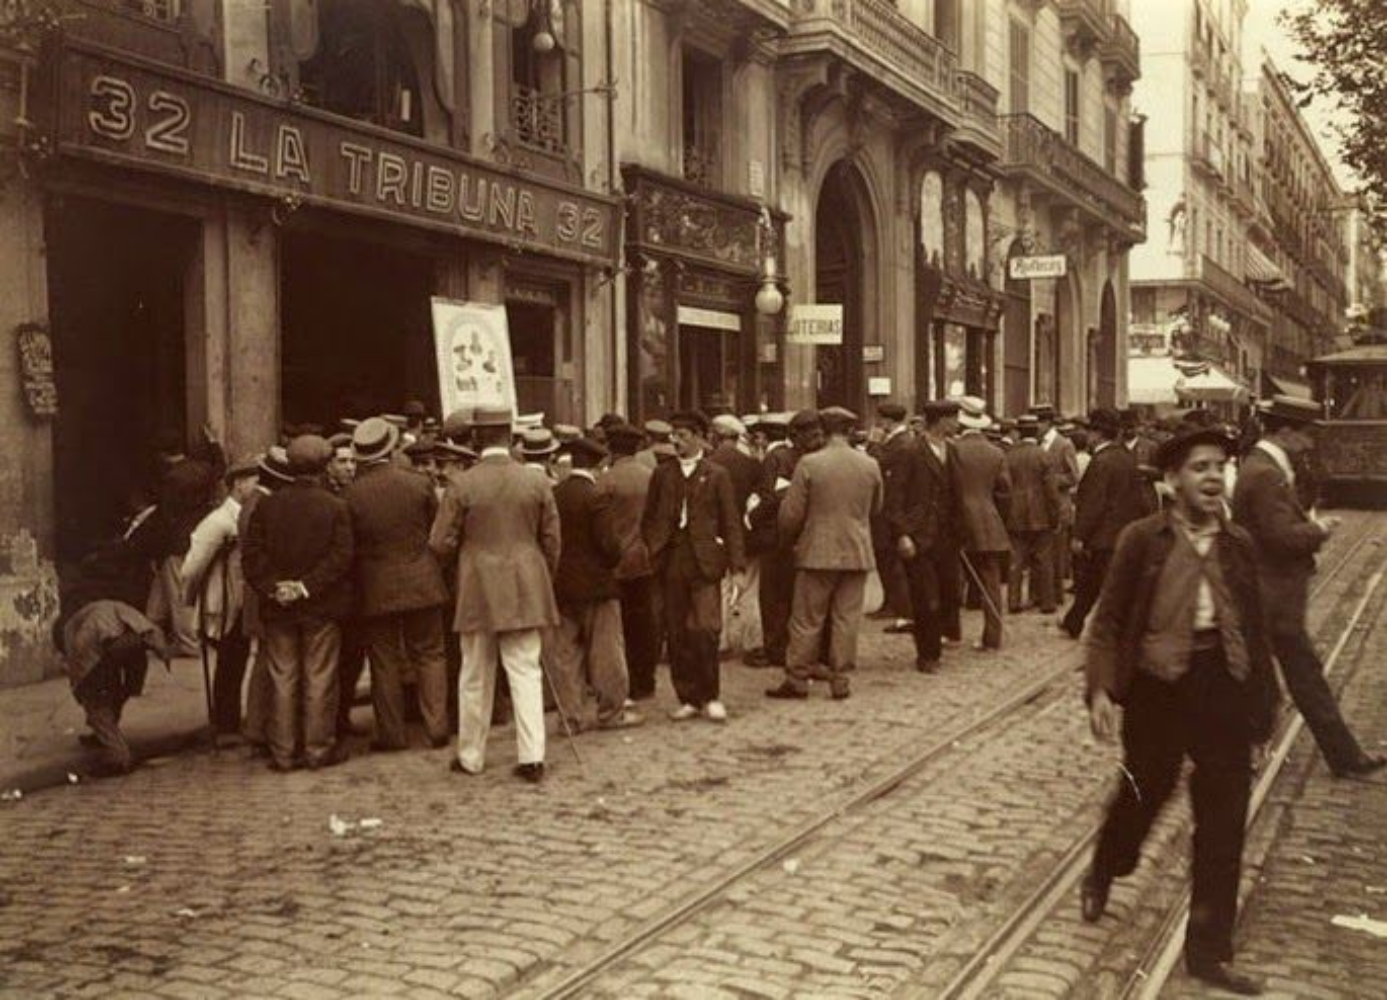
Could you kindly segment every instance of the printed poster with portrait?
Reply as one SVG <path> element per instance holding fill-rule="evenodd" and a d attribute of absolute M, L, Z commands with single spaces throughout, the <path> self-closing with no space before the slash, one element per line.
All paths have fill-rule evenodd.
<path fill-rule="evenodd" d="M 432 316 L 442 412 L 447 414 L 459 409 L 474 409 L 478 407 L 504 407 L 516 414 L 517 403 L 506 309 L 503 305 L 467 302 L 435 297 L 431 299 Z"/>

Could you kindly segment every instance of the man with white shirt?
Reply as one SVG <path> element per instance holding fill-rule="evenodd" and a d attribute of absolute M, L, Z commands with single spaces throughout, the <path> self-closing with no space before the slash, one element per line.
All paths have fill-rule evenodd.
<path fill-rule="evenodd" d="M 739 587 L 744 583 L 745 554 L 741 522 L 732 481 L 726 469 L 706 459 L 707 418 L 698 412 L 681 412 L 669 418 L 677 460 L 659 464 L 652 477 L 642 520 L 642 533 L 661 585 L 672 683 L 681 704 L 671 716 L 677 722 L 704 716 L 715 723 L 725 721 L 728 713 L 720 698 L 719 636 L 721 629 L 721 580 L 730 570 Z"/>
<path fill-rule="evenodd" d="M 1264 433 L 1241 463 L 1233 505 L 1234 520 L 1251 534 L 1255 546 L 1258 577 L 1268 618 L 1271 645 L 1292 698 L 1311 730 L 1331 772 L 1340 777 L 1363 775 L 1382 768 L 1387 760 L 1365 753 L 1347 726 L 1324 676 L 1324 668 L 1306 628 L 1309 580 L 1315 571 L 1315 555 L 1338 525 L 1338 518 L 1320 518 L 1304 509 L 1296 491 L 1295 457 L 1314 447 L 1308 426 L 1321 414 L 1317 403 L 1276 395 L 1259 407 Z"/>

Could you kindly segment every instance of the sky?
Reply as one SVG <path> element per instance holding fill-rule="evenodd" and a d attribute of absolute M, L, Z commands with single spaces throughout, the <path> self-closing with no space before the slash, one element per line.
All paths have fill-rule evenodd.
<path fill-rule="evenodd" d="M 1309 81 L 1314 69 L 1298 58 L 1296 44 L 1276 19 L 1283 10 L 1298 10 L 1313 4 L 1314 0 L 1249 0 L 1248 14 L 1244 24 L 1244 71 L 1251 74 L 1257 71 L 1260 50 L 1265 49 L 1279 68 L 1301 81 Z M 1338 156 L 1338 142 L 1330 127 L 1336 118 L 1332 103 L 1318 100 L 1302 111 L 1312 131 L 1319 139 L 1322 150 L 1335 170 L 1341 185 L 1353 184 L 1354 176 Z M 1154 0 L 1132 0 L 1139 3 L 1148 3 Z"/>

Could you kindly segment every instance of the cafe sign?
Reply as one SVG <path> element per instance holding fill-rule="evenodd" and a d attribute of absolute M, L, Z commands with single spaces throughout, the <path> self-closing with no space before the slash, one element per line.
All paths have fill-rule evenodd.
<path fill-rule="evenodd" d="M 317 206 L 438 229 L 503 245 L 596 263 L 613 264 L 617 255 L 617 207 L 613 200 L 544 179 L 507 172 L 458 152 L 295 104 L 273 101 L 222 83 L 81 43 L 70 43 L 61 53 L 55 126 L 57 147 L 62 153 Z"/>
<path fill-rule="evenodd" d="M 1008 262 L 1008 276 L 1014 280 L 1052 279 L 1067 276 L 1067 257 L 1063 254 L 1053 254 L 1051 255 L 1023 256 L 1012 257 Z"/>

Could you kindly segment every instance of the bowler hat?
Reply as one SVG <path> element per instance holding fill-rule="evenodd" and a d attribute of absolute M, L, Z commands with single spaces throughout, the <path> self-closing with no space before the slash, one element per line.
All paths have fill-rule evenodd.
<path fill-rule="evenodd" d="M 276 445 L 269 448 L 261 458 L 258 464 L 262 482 L 289 483 L 293 481 L 294 475 L 289 466 L 288 456 L 284 447 Z"/>
<path fill-rule="evenodd" d="M 702 436 L 707 434 L 709 427 L 708 418 L 702 412 L 695 410 L 683 410 L 670 415 L 669 422 L 671 427 L 691 430 Z"/>
<path fill-rule="evenodd" d="M 564 443 L 562 449 L 564 453 L 573 456 L 578 467 L 592 467 L 608 456 L 608 450 L 598 442 L 588 437 L 579 437 Z"/>
<path fill-rule="evenodd" d="M 907 415 L 907 411 L 905 407 L 899 403 L 889 402 L 883 402 L 877 406 L 876 412 L 878 416 L 884 419 L 898 422 L 906 419 Z"/>
<path fill-rule="evenodd" d="M 922 404 L 921 411 L 927 420 L 932 421 L 957 414 L 960 408 L 957 401 L 949 399 L 936 399 L 926 401 Z"/>
<path fill-rule="evenodd" d="M 611 446 L 629 453 L 639 448 L 646 438 L 644 432 L 638 428 L 624 423 L 606 426 L 606 437 Z"/>
<path fill-rule="evenodd" d="M 1092 429 L 1102 432 L 1109 436 L 1115 436 L 1121 431 L 1121 418 L 1116 410 L 1109 408 L 1099 408 L 1091 411 L 1088 416 L 1088 426 Z"/>
<path fill-rule="evenodd" d="M 1257 409 L 1261 416 L 1275 422 L 1295 424 L 1308 424 L 1322 418 L 1323 414 L 1321 406 L 1313 401 L 1286 395 L 1278 394 L 1260 402 Z"/>
<path fill-rule="evenodd" d="M 352 435 L 352 446 L 358 460 L 362 462 L 370 462 L 387 459 L 399 445 L 400 435 L 399 428 L 382 417 L 371 417 L 357 426 Z"/>
<path fill-rule="evenodd" d="M 514 414 L 510 408 L 503 406 L 479 406 L 473 411 L 471 421 L 473 427 L 510 427 L 514 421 Z"/>
<path fill-rule="evenodd" d="M 526 457 L 542 457 L 551 455 L 558 450 L 559 444 L 555 439 L 553 432 L 547 428 L 540 427 L 525 430 L 521 436 L 521 446 L 522 454 Z"/>
<path fill-rule="evenodd" d="M 791 431 L 803 431 L 822 427 L 823 422 L 820 414 L 817 410 L 809 409 L 804 409 L 796 412 L 789 420 L 788 425 Z"/>
<path fill-rule="evenodd" d="M 1186 424 L 1178 428 L 1174 434 L 1158 446 L 1153 457 L 1154 464 L 1163 471 L 1169 471 L 1179 467 L 1194 447 L 1201 444 L 1219 445 L 1227 455 L 1235 449 L 1235 440 L 1220 427 Z"/>
<path fill-rule="evenodd" d="M 427 415 L 427 409 L 424 403 L 418 400 L 410 400 L 405 403 L 403 409 L 403 415 L 408 418 L 422 421 Z"/>
<path fill-rule="evenodd" d="M 453 439 L 465 437 L 470 431 L 473 420 L 473 412 L 471 408 L 460 408 L 449 413 L 442 422 L 440 433 L 443 438 Z"/>
<path fill-rule="evenodd" d="M 986 404 L 981 398 L 974 396 L 961 396 L 956 399 L 959 407 L 958 418 L 959 424 L 965 428 L 979 430 L 984 430 L 991 426 L 992 421 L 986 412 Z"/>
<path fill-rule="evenodd" d="M 332 448 L 321 435 L 305 434 L 294 438 L 285 449 L 289 471 L 296 476 L 306 476 L 318 474 L 324 469 L 332 455 Z"/>

